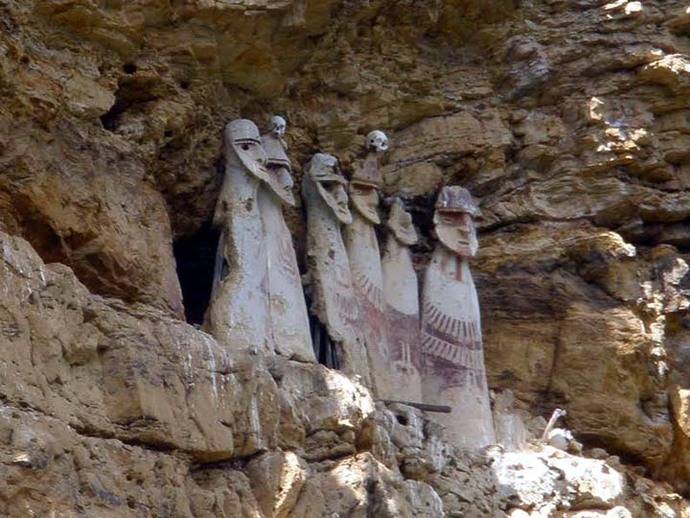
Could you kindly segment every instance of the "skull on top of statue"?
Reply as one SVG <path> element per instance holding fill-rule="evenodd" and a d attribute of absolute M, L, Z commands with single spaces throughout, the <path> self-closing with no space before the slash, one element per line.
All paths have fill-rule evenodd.
<path fill-rule="evenodd" d="M 383 131 L 378 130 L 374 130 L 367 135 L 366 140 L 367 148 L 376 152 L 379 153 L 385 152 L 389 147 L 389 139 Z"/>
<path fill-rule="evenodd" d="M 282 138 L 286 131 L 287 124 L 285 119 L 283 117 L 276 115 L 271 118 L 271 131 L 277 138 Z"/>

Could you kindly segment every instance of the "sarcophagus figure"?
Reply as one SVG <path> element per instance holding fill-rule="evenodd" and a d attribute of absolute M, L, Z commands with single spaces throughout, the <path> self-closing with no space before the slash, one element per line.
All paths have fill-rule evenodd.
<path fill-rule="evenodd" d="M 205 328 L 223 345 L 233 348 L 267 352 L 273 352 L 269 338 L 269 328 L 267 252 L 258 200 L 258 192 L 262 183 L 268 183 L 270 179 L 266 166 L 267 156 L 262 146 L 258 128 L 251 120 L 239 119 L 231 122 L 226 126 L 224 134 L 226 161 L 225 177 L 214 215 L 214 224 L 221 229 L 212 297 L 206 316 Z"/>
<path fill-rule="evenodd" d="M 267 166 L 270 184 L 263 184 L 259 190 L 258 200 L 262 221 L 267 254 L 267 286 L 269 301 L 269 339 L 278 354 L 303 361 L 315 361 L 308 316 L 301 279 L 291 234 L 286 224 L 282 211 L 281 202 L 291 206 L 295 204 L 292 188 L 291 165 L 283 138 L 286 128 L 286 122 L 282 117 L 276 116 L 271 120 L 272 126 L 271 131 L 260 138 L 267 155 Z"/>
<path fill-rule="evenodd" d="M 367 136 L 367 153 L 364 161 L 356 166 L 349 185 L 349 192 L 353 221 L 344 230 L 345 243 L 352 272 L 355 291 L 360 311 L 358 325 L 367 351 L 374 389 L 378 396 L 382 397 L 389 392 L 391 371 L 389 365 L 382 265 L 375 227 L 380 221 L 378 213 L 379 191 L 382 186 L 382 176 L 379 167 L 379 155 L 388 148 L 388 140 L 383 132 L 376 130 Z"/>
<path fill-rule="evenodd" d="M 306 169 L 303 181 L 303 195 L 307 208 L 307 260 L 309 271 L 311 298 L 311 312 L 313 316 L 313 340 L 319 361 L 330 367 L 339 368 L 348 373 L 360 375 L 365 385 L 370 383 L 369 366 L 358 328 L 359 316 L 350 267 L 341 232 L 341 226 L 352 223 L 352 216 L 348 208 L 348 199 L 346 191 L 347 182 L 338 172 L 337 159 L 331 155 L 319 153 L 313 156 Z"/>
<path fill-rule="evenodd" d="M 392 204 L 387 225 L 389 232 L 384 250 L 382 262 L 388 336 L 390 383 L 382 397 L 413 402 L 422 402 L 420 338 L 420 323 L 418 281 L 413 265 L 410 247 L 419 240 L 410 215 L 405 209 L 401 200 L 397 197 Z"/>
<path fill-rule="evenodd" d="M 477 253 L 478 243 L 473 218 L 479 212 L 468 191 L 457 186 L 443 188 L 438 197 L 434 219 L 435 230 L 439 241 L 425 274 L 422 312 L 423 396 L 426 403 L 450 405 L 452 414 L 433 416 L 446 426 L 450 439 L 459 447 L 478 448 L 495 442 L 495 438 L 484 364 L 479 304 L 468 261 Z"/>

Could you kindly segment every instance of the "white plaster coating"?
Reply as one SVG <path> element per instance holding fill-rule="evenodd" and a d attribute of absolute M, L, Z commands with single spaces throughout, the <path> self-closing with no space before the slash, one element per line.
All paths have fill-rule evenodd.
<path fill-rule="evenodd" d="M 265 232 L 268 266 L 269 324 L 270 336 L 275 351 L 284 356 L 302 361 L 315 361 L 306 304 L 291 234 L 285 222 L 278 198 L 266 188 L 262 187 L 259 193 L 259 204 Z"/>
<path fill-rule="evenodd" d="M 389 359 L 382 264 L 378 242 L 374 225 L 380 223 L 378 215 L 379 195 L 378 190 L 382 182 L 377 158 L 375 152 L 370 151 L 362 164 L 358 165 L 353 174 L 350 186 L 350 199 L 353 209 L 353 223 L 344 228 L 344 240 L 353 277 L 353 282 L 359 308 L 358 327 L 362 334 L 369 361 L 374 389 L 379 398 L 391 395 L 391 373 Z"/>
<path fill-rule="evenodd" d="M 226 163 L 225 178 L 213 220 L 222 230 L 213 293 L 204 325 L 219 343 L 227 347 L 246 350 L 271 352 L 268 336 L 267 253 L 258 201 L 259 182 L 268 180 L 270 174 L 266 168 L 267 156 L 261 145 L 258 129 L 250 120 L 235 120 L 228 124 L 225 131 Z M 219 273 L 227 268 L 226 277 Z"/>
<path fill-rule="evenodd" d="M 469 193 L 457 187 L 445 187 L 440 195 L 434 220 L 437 234 L 445 237 L 437 246 L 425 274 L 422 309 L 422 328 L 423 396 L 426 403 L 448 405 L 452 407 L 452 413 L 434 415 L 434 419 L 445 425 L 450 440 L 460 447 L 479 448 L 495 443 L 495 437 L 484 364 L 479 305 L 476 291 L 467 259 L 475 254 L 477 249 L 474 226 L 464 203 Z"/>
<path fill-rule="evenodd" d="M 419 327 L 420 323 L 418 281 L 413 265 L 411 252 L 408 245 L 416 241 L 416 235 L 409 216 L 398 199 L 393 204 L 388 222 L 389 233 L 386 243 L 382 263 L 384 283 L 384 297 L 386 304 L 386 320 L 388 328 L 388 340 L 390 369 L 389 378 L 390 382 L 384 395 L 385 398 L 416 402 L 422 402 L 421 376 L 420 336 Z"/>
<path fill-rule="evenodd" d="M 341 224 L 352 222 L 352 217 L 347 207 L 346 181 L 336 171 L 337 161 L 333 156 L 319 153 L 313 156 L 307 167 L 303 182 L 303 195 L 307 209 L 307 259 L 311 281 L 312 299 L 311 311 L 325 327 L 330 338 L 334 343 L 344 371 L 362 376 L 365 385 L 370 383 L 369 368 L 365 352 L 357 326 L 359 317 L 351 270 L 341 233 Z"/>
<path fill-rule="evenodd" d="M 269 306 L 269 337 L 276 352 L 284 356 L 302 361 L 316 361 L 314 354 L 305 299 L 299 270 L 291 235 L 284 218 L 280 203 L 281 199 L 288 204 L 294 204 L 291 189 L 293 184 L 290 172 L 290 163 L 284 143 L 275 132 L 262 136 L 262 141 L 267 154 L 269 173 L 278 180 L 278 184 L 283 190 L 283 194 L 265 185 L 261 186 L 258 196 L 266 244 Z M 278 123 L 283 134 L 285 130 L 285 120 L 279 117 L 273 117 L 274 127 Z"/>
<path fill-rule="evenodd" d="M 291 206 L 295 206 L 295 200 L 292 191 L 294 183 L 291 176 L 291 172 L 292 168 L 290 160 L 287 154 L 287 146 L 282 137 L 286 129 L 285 121 L 278 117 L 282 120 L 277 129 L 274 122 L 272 131 L 266 134 L 261 137 L 262 144 L 267 156 L 267 168 L 269 172 L 269 177 L 268 186 L 282 201 Z"/>
<path fill-rule="evenodd" d="M 359 308 L 357 324 L 362 336 L 367 353 L 375 390 L 380 397 L 389 392 L 386 388 L 389 384 L 390 372 L 388 359 L 387 330 L 385 315 L 385 303 L 383 289 L 383 275 L 380 254 L 374 226 L 356 211 L 353 216 L 353 223 L 344 229 L 345 244 L 353 278 L 353 284 L 356 296 L 356 302 Z"/>

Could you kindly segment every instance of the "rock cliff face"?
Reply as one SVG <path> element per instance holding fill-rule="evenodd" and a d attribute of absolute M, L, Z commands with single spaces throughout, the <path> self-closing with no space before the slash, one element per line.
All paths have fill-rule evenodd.
<path fill-rule="evenodd" d="M 690 13 L 680 0 L 429 0 L 0 0 L 0 480 L 0 514 L 11 516 L 157 516 L 489 516 L 512 507 L 564 516 L 625 516 L 617 506 L 626 506 L 633 516 L 681 516 L 682 501 L 668 493 L 690 494 L 690 329 L 687 255 L 690 249 Z M 480 255 L 473 266 L 481 301 L 490 389 L 514 392 L 516 412 L 547 418 L 556 406 L 567 409 L 566 423 L 587 451 L 615 453 L 624 464 L 606 461 L 626 477 L 611 497 L 589 496 L 580 479 L 552 484 L 565 471 L 559 456 L 495 461 L 451 451 L 433 426 L 408 407 L 383 408 L 358 383 L 320 366 L 232 353 L 185 322 L 178 271 L 197 271 L 186 253 L 176 265 L 172 242 L 209 246 L 203 240 L 222 178 L 222 127 L 240 115 L 265 126 L 273 113 L 285 114 L 290 126 L 287 138 L 296 172 L 317 149 L 339 156 L 346 170 L 370 129 L 387 129 L 393 142 L 385 168 L 386 190 L 409 198 L 422 239 L 413 251 L 421 270 L 431 250 L 431 199 L 442 182 L 465 185 L 481 203 Z M 538 499 L 510 481 L 517 464 L 547 486 Z M 303 212 L 300 206 L 288 217 L 299 253 L 304 244 Z"/>

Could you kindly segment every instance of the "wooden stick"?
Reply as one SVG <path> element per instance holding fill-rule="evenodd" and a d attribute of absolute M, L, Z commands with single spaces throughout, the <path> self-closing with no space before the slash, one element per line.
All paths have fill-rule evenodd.
<path fill-rule="evenodd" d="M 423 411 L 439 413 L 451 413 L 452 409 L 450 406 L 440 405 L 434 405 L 422 403 L 410 402 L 406 401 L 388 400 L 381 400 L 386 404 L 401 404 L 413 407 Z"/>

